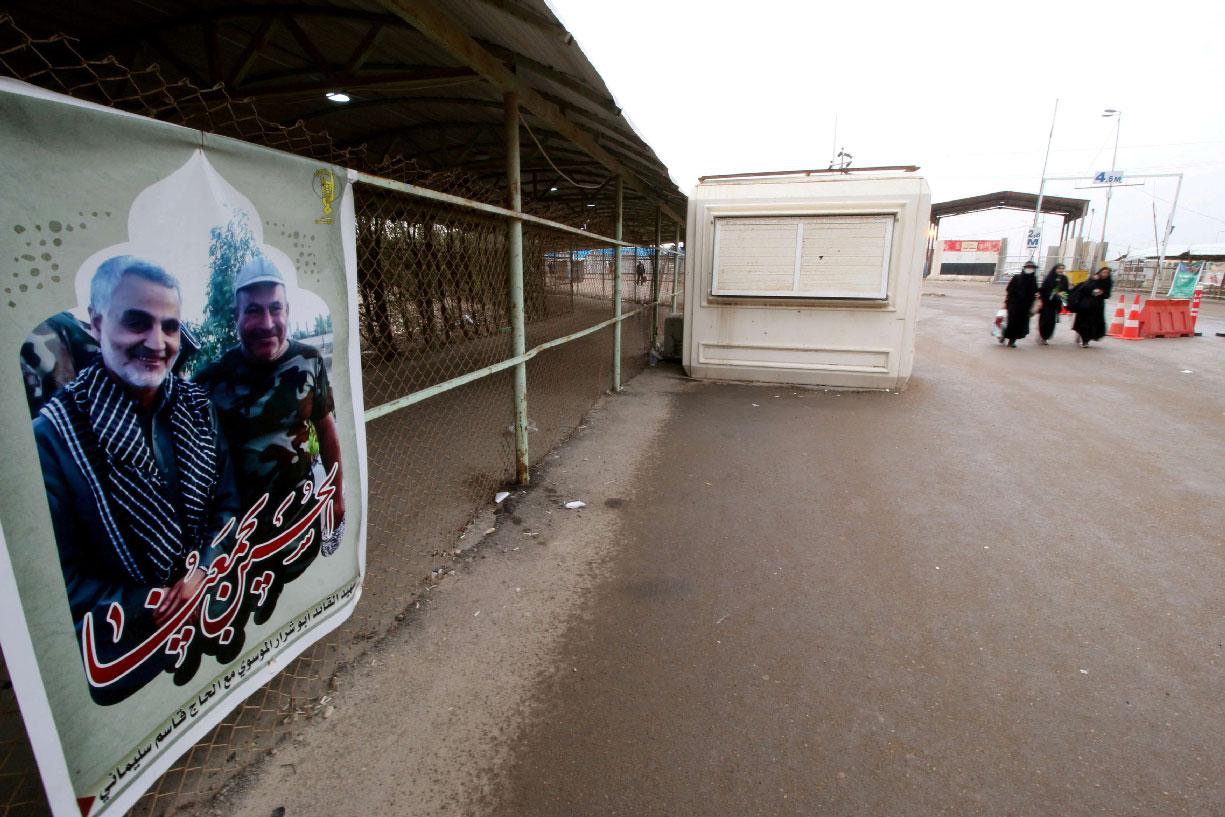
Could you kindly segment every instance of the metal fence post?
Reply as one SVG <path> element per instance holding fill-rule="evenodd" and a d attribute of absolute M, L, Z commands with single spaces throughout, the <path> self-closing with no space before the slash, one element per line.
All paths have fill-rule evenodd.
<path fill-rule="evenodd" d="M 621 287 L 622 279 L 620 259 L 622 246 L 618 243 L 614 245 L 613 282 L 613 294 L 614 314 L 613 335 L 612 390 L 618 393 L 621 389 L 622 305 L 621 301 L 622 293 Z M 616 242 L 622 242 L 623 230 L 623 179 L 619 174 L 615 181 L 615 215 L 614 238 Z"/>
<path fill-rule="evenodd" d="M 677 310 L 677 283 L 681 267 L 680 243 L 681 237 L 681 225 L 678 221 L 676 224 L 676 239 L 674 247 L 674 271 L 672 279 L 670 314 L 675 314 Z"/>
<path fill-rule="evenodd" d="M 649 352 L 653 354 L 657 348 L 658 322 L 658 305 L 661 286 L 660 281 L 661 266 L 662 220 L 663 216 L 662 207 L 657 205 L 656 210 L 655 239 L 655 246 L 652 278 L 650 287 L 651 297 L 651 327 Z"/>
<path fill-rule="evenodd" d="M 512 217 L 508 222 L 508 244 L 511 324 L 514 356 L 522 356 L 526 350 L 524 300 L 523 251 L 523 222 Z M 522 212 L 520 161 L 518 94 L 510 92 L 504 95 L 505 120 L 506 162 L 508 189 L 508 209 L 517 212 Z M 514 368 L 514 428 L 515 434 L 516 476 L 518 484 L 527 484 L 529 480 L 529 460 L 527 422 L 527 362 L 520 362 Z"/>

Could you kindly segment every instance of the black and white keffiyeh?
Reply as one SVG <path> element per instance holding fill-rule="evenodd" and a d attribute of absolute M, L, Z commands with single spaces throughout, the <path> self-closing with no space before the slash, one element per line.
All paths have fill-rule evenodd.
<path fill-rule="evenodd" d="M 168 584 L 189 551 L 207 548 L 209 512 L 218 482 L 217 456 L 207 394 L 202 387 L 169 375 L 161 389 L 162 412 L 169 412 L 183 517 L 181 521 L 169 485 L 157 466 L 155 456 L 138 419 L 136 404 L 105 370 L 99 361 L 83 370 L 76 379 L 45 404 L 40 413 L 53 424 L 88 483 L 109 540 L 129 576 L 139 585 L 162 586 Z"/>

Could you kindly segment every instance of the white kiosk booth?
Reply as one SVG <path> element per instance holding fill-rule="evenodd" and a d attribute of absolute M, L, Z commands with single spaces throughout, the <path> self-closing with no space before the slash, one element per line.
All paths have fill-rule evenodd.
<path fill-rule="evenodd" d="M 814 385 L 859 389 L 901 389 L 909 380 L 913 359 L 915 326 L 925 255 L 930 206 L 929 187 L 911 168 L 856 171 L 803 171 L 791 173 L 703 177 L 690 197 L 688 215 L 683 365 L 692 378 Z"/>

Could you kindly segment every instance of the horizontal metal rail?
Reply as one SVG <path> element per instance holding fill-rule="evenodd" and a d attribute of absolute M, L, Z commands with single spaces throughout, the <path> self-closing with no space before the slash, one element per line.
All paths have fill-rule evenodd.
<path fill-rule="evenodd" d="M 367 423 L 446 392 L 528 361 L 544 351 L 581 338 L 610 326 L 619 320 L 623 321 L 663 301 L 659 301 L 654 304 L 646 304 L 617 318 L 611 318 L 571 334 L 542 343 L 527 351 L 522 355 L 506 359 L 390 401 L 364 411 L 364 419 Z"/>
<path fill-rule="evenodd" d="M 798 170 L 751 172 L 730 174 L 709 175 L 700 177 L 699 182 L 728 180 L 797 175 L 849 175 L 853 173 L 892 171 L 916 172 L 921 168 L 913 165 L 896 165 L 892 166 L 873 166 Z"/>
<path fill-rule="evenodd" d="M 395 181 L 358 171 L 349 170 L 349 181 L 374 186 L 412 196 L 510 219 L 515 219 L 594 240 L 604 244 L 632 247 L 637 245 L 575 228 L 565 224 L 529 214 L 405 183 Z"/>

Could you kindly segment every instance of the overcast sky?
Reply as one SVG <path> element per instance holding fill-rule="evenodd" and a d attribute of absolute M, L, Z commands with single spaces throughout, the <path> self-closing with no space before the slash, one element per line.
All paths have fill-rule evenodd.
<path fill-rule="evenodd" d="M 629 119 L 666 164 L 686 194 L 703 174 L 826 167 L 831 157 L 837 115 L 837 146 L 854 155 L 854 165 L 917 164 L 929 182 L 934 202 L 1006 189 L 1037 193 L 1055 99 L 1060 103 L 1047 175 L 1087 175 L 1110 168 L 1116 121 L 1100 116 L 1105 107 L 1122 110 L 1117 168 L 1125 173 L 1185 173 L 1171 244 L 1225 241 L 1225 4 L 1176 0 L 1144 4 L 1060 2 L 997 5 L 979 2 L 862 2 L 814 3 L 780 0 L 685 2 L 678 0 L 547 0 L 605 80 Z M 1114 252 L 1154 245 L 1153 205 L 1162 230 L 1176 189 L 1174 179 L 1115 189 L 1106 233 Z M 1021 245 L 1032 214 L 998 211 L 944 221 L 942 238 L 999 238 Z M 1096 211 L 1092 237 L 1100 233 L 1104 191 L 1075 189 L 1087 182 L 1048 182 L 1047 193 L 1091 198 Z M 1047 217 L 1043 243 L 1057 243 L 1060 219 Z"/>

